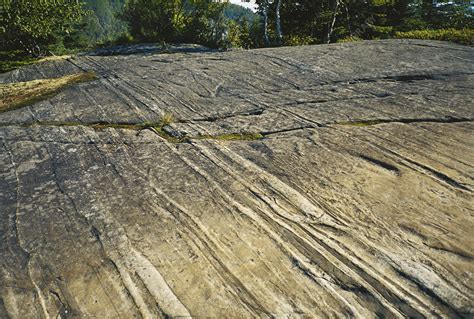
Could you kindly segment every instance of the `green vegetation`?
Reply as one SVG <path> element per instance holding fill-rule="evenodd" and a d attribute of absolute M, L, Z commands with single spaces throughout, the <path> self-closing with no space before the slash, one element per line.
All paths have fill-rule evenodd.
<path fill-rule="evenodd" d="M 19 108 L 50 97 L 58 92 L 62 89 L 75 83 L 93 80 L 96 79 L 96 75 L 91 72 L 86 72 L 84 73 L 79 73 L 51 79 L 45 79 L 5 84 L 0 85 L 0 112 L 4 112 Z"/>
<path fill-rule="evenodd" d="M 259 27 L 258 16 L 249 10 L 235 5 L 208 0 L 131 0 L 125 3 L 123 12 L 119 16 L 128 24 L 130 37 L 133 41 L 142 42 L 190 42 L 223 49 L 234 47 L 256 47 L 258 42 L 257 36 Z"/>
<path fill-rule="evenodd" d="M 130 33 L 133 38 L 139 41 L 156 42 L 164 41 L 169 42 L 190 42 L 207 45 L 215 47 L 222 45 L 223 36 L 227 29 L 227 21 L 224 16 L 224 12 L 225 4 L 220 3 L 209 0 L 131 0 L 127 2 L 121 15 L 122 19 L 128 24 Z"/>
<path fill-rule="evenodd" d="M 86 125 L 96 130 L 102 130 L 110 128 L 117 129 L 141 130 L 150 129 L 167 141 L 171 143 L 185 143 L 194 140 L 207 140 L 230 141 L 250 141 L 262 139 L 265 137 L 259 133 L 230 133 L 215 135 L 197 135 L 193 136 L 187 135 L 171 135 L 165 127 L 170 125 L 175 121 L 174 117 L 169 113 L 165 113 L 159 121 L 155 123 L 109 123 L 93 123 L 88 125 L 83 123 L 74 122 L 60 123 L 34 123 L 37 124 L 59 126 L 73 126 Z"/>
<path fill-rule="evenodd" d="M 363 39 L 357 36 L 350 36 L 339 40 L 337 40 L 337 43 L 344 43 L 355 42 L 362 41 Z"/>
<path fill-rule="evenodd" d="M 395 38 L 404 39 L 411 39 L 434 40 L 448 41 L 467 45 L 474 45 L 474 29 L 465 29 L 457 30 L 452 28 L 450 29 L 422 30 L 416 30 L 404 32 L 395 32 Z"/>
<path fill-rule="evenodd" d="M 263 139 L 263 135 L 259 133 L 230 133 L 214 135 L 194 135 L 196 136 L 184 135 L 181 137 L 174 137 L 164 131 L 161 122 L 155 123 L 113 123 L 99 122 L 95 123 L 73 122 L 57 122 L 45 121 L 43 122 L 36 122 L 20 124 L 23 127 L 42 126 L 65 127 L 78 127 L 76 126 L 88 127 L 98 131 L 109 129 L 117 129 L 138 131 L 145 130 L 151 130 L 169 143 L 188 143 L 194 140 L 205 140 L 228 141 L 253 141 Z"/>
<path fill-rule="evenodd" d="M 20 50 L 34 57 L 37 57 L 47 53 L 49 48 L 73 32 L 75 27 L 87 13 L 83 8 L 82 3 L 74 0 L 35 1 L 17 0 L 2 0 L 2 9 L 0 12 L 0 22 L 1 20 L 0 35 L 2 41 L 0 45 L 0 51 L 13 50 Z"/>
<path fill-rule="evenodd" d="M 129 42 L 131 39 L 127 32 L 127 24 L 121 19 L 119 15 L 122 11 L 126 0 L 84 0 L 84 9 L 88 10 L 89 14 L 85 16 L 79 29 L 75 33 L 76 39 L 79 38 L 82 43 L 77 43 L 81 46 L 89 47 L 98 44 L 102 44 L 119 40 L 122 42 Z"/>
<path fill-rule="evenodd" d="M 211 0 L 64 0 L 45 0 L 39 1 L 17 0 L 1 0 L 0 21 L 0 72 L 5 72 L 24 65 L 33 63 L 43 56 L 70 54 L 102 46 L 143 42 L 180 42 L 195 43 L 213 47 L 228 48 L 236 46 L 249 48 L 258 46 L 258 16 L 249 10 L 225 3 L 218 3 Z M 251 32 L 255 38 L 249 37 Z"/>
<path fill-rule="evenodd" d="M 20 50 L 14 50 L 10 51 L 0 51 L 0 73 L 6 72 L 18 68 L 22 66 L 31 64 L 36 62 L 40 59 L 31 56 L 27 54 Z"/>
<path fill-rule="evenodd" d="M 175 120 L 173 114 L 169 113 L 164 113 L 161 118 L 159 123 L 160 127 L 163 127 L 168 125 L 174 122 L 175 122 Z"/>
<path fill-rule="evenodd" d="M 362 1 L 340 0 L 301 0 L 297 1 L 281 0 L 270 1 L 266 0 L 258 0 L 260 14 L 263 18 L 267 17 L 267 27 L 264 31 L 268 38 L 269 45 L 278 45 L 283 38 L 283 44 L 290 45 L 310 44 L 352 41 L 362 39 L 372 39 L 391 38 L 399 36 L 405 32 L 417 30 L 457 29 L 456 33 L 449 31 L 439 31 L 443 34 L 432 36 L 444 40 L 467 44 L 472 44 L 472 31 L 474 27 L 474 16 L 467 0 L 460 0 L 449 3 L 434 5 L 432 0 L 372 0 Z M 427 40 L 433 38 L 426 36 Z"/>
<path fill-rule="evenodd" d="M 69 54 L 107 45 L 143 42 L 174 43 L 180 42 L 195 43 L 222 49 L 238 47 L 245 48 L 255 48 L 265 46 L 315 44 L 337 42 L 347 42 L 371 39 L 397 38 L 435 39 L 473 45 L 474 15 L 467 1 L 461 0 L 434 5 L 432 0 L 369 0 L 365 1 L 343 0 L 257 0 L 258 12 L 254 13 L 239 6 L 207 0 L 43 0 L 39 1 L 23 0 L 1 0 L 0 19 L 0 72 L 8 71 L 23 65 L 34 63 L 44 56 Z"/>
<path fill-rule="evenodd" d="M 71 55 L 62 55 L 58 56 L 54 55 L 40 58 L 41 57 L 34 57 L 25 54 L 21 51 L 17 50 L 15 51 L 9 51 L 3 52 L 5 51 L 0 52 L 0 73 L 10 71 L 19 68 L 19 67 L 37 63 L 67 59 L 71 57 Z"/>

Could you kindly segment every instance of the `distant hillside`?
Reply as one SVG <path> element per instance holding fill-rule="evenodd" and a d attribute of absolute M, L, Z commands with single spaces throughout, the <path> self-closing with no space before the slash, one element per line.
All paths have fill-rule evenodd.
<path fill-rule="evenodd" d="M 113 39 L 117 35 L 126 31 L 126 24 L 117 17 L 117 15 L 123 8 L 125 0 L 85 0 L 86 6 L 87 9 L 91 10 L 91 14 L 86 17 L 85 22 L 86 26 L 84 29 L 84 33 L 91 42 L 99 42 Z"/>
<path fill-rule="evenodd" d="M 127 30 L 127 25 L 116 16 L 120 13 L 124 6 L 126 0 L 85 0 L 86 8 L 92 12 L 85 19 L 85 26 L 80 34 L 84 36 L 91 42 L 100 42 L 110 40 Z M 252 10 L 235 4 L 229 4 L 224 13 L 227 18 L 238 21 L 244 19 L 251 21 L 258 17 Z"/>
<path fill-rule="evenodd" d="M 229 4 L 227 8 L 225 9 L 224 13 L 227 18 L 235 20 L 240 20 L 243 18 L 247 19 L 249 21 L 256 19 L 259 16 L 251 10 L 242 6 L 234 4 Z"/>

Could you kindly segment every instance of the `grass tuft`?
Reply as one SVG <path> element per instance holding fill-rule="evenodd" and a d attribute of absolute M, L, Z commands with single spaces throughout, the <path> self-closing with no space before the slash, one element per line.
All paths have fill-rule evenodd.
<path fill-rule="evenodd" d="M 171 143 L 182 143 L 187 142 L 191 139 L 190 138 L 186 136 L 180 137 L 175 137 L 163 130 L 163 126 L 157 125 L 159 126 L 154 126 L 150 127 L 153 128 L 156 133 L 158 133 L 159 136 Z M 147 128 L 151 128 L 149 127 L 144 127 Z"/>
<path fill-rule="evenodd" d="M 175 118 L 174 118 L 173 114 L 169 113 L 164 113 L 161 118 L 159 124 L 160 127 L 163 127 L 169 125 L 174 122 L 175 122 Z"/>
<path fill-rule="evenodd" d="M 98 77 L 92 72 L 83 72 L 57 78 L 36 80 L 25 82 L 21 82 L 5 84 L 0 84 L 0 113 L 23 107 L 48 98 L 58 93 L 62 89 L 75 83 L 94 80 Z"/>

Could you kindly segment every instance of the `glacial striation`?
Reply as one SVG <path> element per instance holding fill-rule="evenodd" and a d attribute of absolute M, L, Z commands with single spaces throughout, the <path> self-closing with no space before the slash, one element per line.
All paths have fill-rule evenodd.
<path fill-rule="evenodd" d="M 224 52 L 193 50 L 142 51 L 123 54 L 90 54 L 28 66 L 0 76 L 2 86 L 83 74 L 95 74 L 87 80 L 71 84 L 48 95 L 0 112 L 0 318 L 69 318 L 252 317 L 461 318 L 474 316 L 474 48 L 441 42 L 409 40 L 382 40 L 351 43 Z"/>

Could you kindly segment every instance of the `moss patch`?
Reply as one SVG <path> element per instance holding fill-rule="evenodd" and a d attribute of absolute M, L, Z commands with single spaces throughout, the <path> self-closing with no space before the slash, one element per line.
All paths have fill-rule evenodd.
<path fill-rule="evenodd" d="M 114 123 L 98 122 L 94 123 L 72 122 L 53 122 L 46 121 L 42 122 L 33 122 L 19 125 L 24 127 L 41 126 L 64 127 L 82 126 L 91 128 L 99 131 L 107 129 L 119 129 L 139 131 L 147 129 L 151 130 L 170 143 L 186 143 L 195 140 L 206 140 L 229 141 L 251 141 L 263 139 L 265 137 L 260 133 L 233 133 L 214 135 L 184 135 L 181 137 L 175 137 L 166 132 L 163 128 L 162 122 L 154 123 L 150 123 L 146 122 L 142 123 Z"/>
<path fill-rule="evenodd" d="M 97 78 L 94 72 L 84 72 L 51 79 L 43 79 L 24 82 L 11 83 L 0 85 L 0 113 L 19 108 L 45 99 L 55 94 L 60 90 L 75 83 L 93 80 Z"/>
<path fill-rule="evenodd" d="M 191 138 L 187 136 L 179 137 L 175 137 L 169 134 L 165 131 L 163 130 L 163 126 L 159 125 L 158 126 L 144 127 L 145 128 L 151 128 L 161 137 L 171 143 L 181 143 L 188 142 L 190 139 Z"/>

